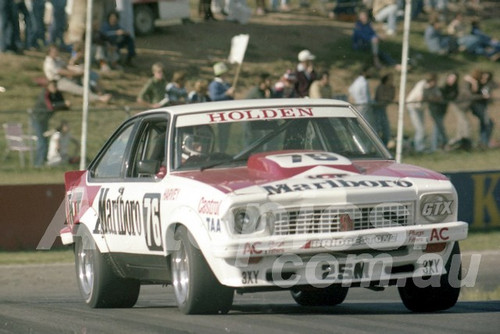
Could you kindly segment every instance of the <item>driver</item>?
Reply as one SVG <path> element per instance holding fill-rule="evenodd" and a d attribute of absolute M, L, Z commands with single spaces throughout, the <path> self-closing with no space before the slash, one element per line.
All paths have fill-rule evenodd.
<path fill-rule="evenodd" d="M 195 126 L 184 128 L 180 134 L 182 154 L 182 164 L 185 164 L 189 159 L 189 162 L 200 162 L 205 160 L 212 153 L 214 148 L 215 136 L 212 128 L 208 125 L 198 125 L 200 126 Z"/>

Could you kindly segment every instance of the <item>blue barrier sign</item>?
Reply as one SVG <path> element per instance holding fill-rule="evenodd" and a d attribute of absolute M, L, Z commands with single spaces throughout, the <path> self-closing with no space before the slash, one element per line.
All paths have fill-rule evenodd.
<path fill-rule="evenodd" d="M 480 229 L 485 228 L 500 227 L 500 171 L 480 171 L 478 172 L 468 172 L 446 173 L 457 190 L 459 203 L 458 216 L 459 220 L 465 221 L 470 223 L 472 228 L 476 228 Z"/>

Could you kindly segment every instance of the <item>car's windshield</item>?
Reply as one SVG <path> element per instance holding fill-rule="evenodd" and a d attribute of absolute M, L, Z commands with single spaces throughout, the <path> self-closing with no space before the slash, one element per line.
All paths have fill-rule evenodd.
<path fill-rule="evenodd" d="M 386 153 L 371 135 L 367 134 L 368 130 L 356 117 L 345 116 L 339 117 L 316 117 L 242 121 L 232 122 L 198 124 L 176 127 L 174 146 L 174 169 L 185 168 L 208 168 L 219 165 L 234 164 L 244 164 L 250 155 L 255 153 L 290 150 L 316 150 L 336 153 L 351 159 L 388 159 Z M 181 125 L 187 122 L 177 122 Z"/>

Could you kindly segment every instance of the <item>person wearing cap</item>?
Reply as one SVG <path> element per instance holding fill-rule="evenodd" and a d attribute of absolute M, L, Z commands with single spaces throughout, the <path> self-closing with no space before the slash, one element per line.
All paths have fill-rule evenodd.
<path fill-rule="evenodd" d="M 314 70 L 313 61 L 316 57 L 308 50 L 306 49 L 299 52 L 298 57 L 299 63 L 297 67 L 296 76 L 295 90 L 298 97 L 308 97 L 310 85 L 317 77 L 316 73 Z"/>
<path fill-rule="evenodd" d="M 235 89 L 225 80 L 228 70 L 227 65 L 223 62 L 217 62 L 213 67 L 215 77 L 210 83 L 208 87 L 208 94 L 211 101 L 225 101 L 234 99 L 234 93 Z M 225 152 L 228 143 L 226 138 L 229 138 L 230 126 L 229 122 L 228 124 L 218 124 L 219 140 L 219 149 L 221 153 Z"/>
<path fill-rule="evenodd" d="M 224 79 L 228 71 L 226 64 L 222 62 L 217 62 L 213 67 L 215 77 L 209 85 L 208 89 L 209 93 L 209 96 L 212 101 L 221 101 L 230 100 L 234 99 L 234 88 Z"/>

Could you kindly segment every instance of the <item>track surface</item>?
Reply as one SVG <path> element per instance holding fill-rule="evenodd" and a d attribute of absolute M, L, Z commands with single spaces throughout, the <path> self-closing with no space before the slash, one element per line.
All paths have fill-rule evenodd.
<path fill-rule="evenodd" d="M 406 310 L 401 302 L 395 288 L 389 288 L 382 292 L 375 292 L 365 289 L 351 289 L 346 300 L 342 305 L 327 308 L 313 307 L 301 307 L 295 304 L 288 292 L 278 292 L 237 295 L 229 315 L 203 316 L 184 316 L 177 311 L 172 287 L 143 286 L 138 302 L 133 309 L 90 309 L 83 302 L 78 293 L 73 264 L 54 264 L 52 265 L 0 266 L 0 333 L 259 333 L 364 333 L 368 332 L 401 333 L 443 332 L 458 333 L 497 333 L 500 326 L 500 301 L 489 301 L 473 302 L 459 301 L 456 306 L 445 312 L 429 314 L 414 314 Z M 491 290 L 498 286 L 498 277 L 500 277 L 499 252 L 482 253 L 476 285 L 485 290 Z M 472 254 L 464 254 L 464 269 L 469 269 Z"/>

